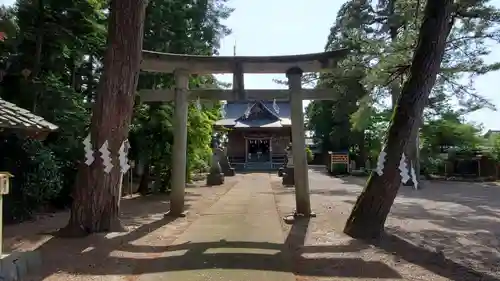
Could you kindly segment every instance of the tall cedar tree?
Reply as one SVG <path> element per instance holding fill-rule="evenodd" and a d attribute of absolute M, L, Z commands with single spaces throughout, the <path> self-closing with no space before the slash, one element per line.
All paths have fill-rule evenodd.
<path fill-rule="evenodd" d="M 74 189 L 70 218 L 67 226 L 61 230 L 61 234 L 67 236 L 80 236 L 97 232 L 117 231 L 122 229 L 119 217 L 120 183 L 121 175 L 117 157 L 119 148 L 127 137 L 133 109 L 135 93 L 139 75 L 146 4 L 147 0 L 111 0 L 108 33 L 107 48 L 104 59 L 104 70 L 100 81 L 91 121 L 91 136 L 93 147 L 96 152 L 94 163 L 90 166 L 82 164 L 79 169 Z M 103 171 L 103 162 L 97 151 L 108 140 L 110 154 L 114 167 L 109 174 Z"/>
<path fill-rule="evenodd" d="M 420 120 L 427 100 L 436 81 L 445 50 L 447 38 L 453 25 L 455 8 L 453 0 L 428 0 L 425 7 L 423 20 L 419 33 L 418 44 L 415 51 L 410 69 L 410 76 L 403 86 L 402 92 L 395 107 L 385 144 L 386 159 L 382 176 L 372 173 L 366 187 L 358 198 L 356 203 L 345 225 L 344 232 L 351 237 L 362 239 L 378 238 L 383 232 L 384 225 L 401 183 L 401 177 L 398 169 L 401 157 L 409 142 L 415 123 Z"/>

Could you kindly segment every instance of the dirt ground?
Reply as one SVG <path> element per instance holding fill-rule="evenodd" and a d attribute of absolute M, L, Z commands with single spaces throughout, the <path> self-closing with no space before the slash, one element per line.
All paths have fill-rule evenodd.
<path fill-rule="evenodd" d="M 408 187 L 402 187 L 387 222 L 387 235 L 379 241 L 370 245 L 353 240 L 342 233 L 343 226 L 357 197 L 365 183 L 365 178 L 330 178 L 320 169 L 310 172 L 310 188 L 313 210 L 319 216 L 290 226 L 283 223 L 284 231 L 289 234 L 287 242 L 294 252 L 295 270 L 299 280 L 373 280 L 377 279 L 402 280 L 496 280 L 500 280 L 500 187 L 492 185 L 473 183 L 443 182 L 426 182 L 424 189 L 416 191 Z M 275 177 L 273 185 L 279 210 L 283 216 L 293 211 L 295 203 L 293 195 L 293 188 L 283 188 L 279 178 Z M 331 277 L 309 277 L 315 275 Z M 314 275 L 315 271 L 322 272 Z"/>
<path fill-rule="evenodd" d="M 111 281 L 115 280 L 126 281 L 136 280 L 141 269 L 134 263 L 141 259 L 154 259 L 159 253 L 148 251 L 156 246 L 165 246 L 174 241 L 197 217 L 200 211 L 211 206 L 235 184 L 237 180 L 227 179 L 223 186 L 207 187 L 201 182 L 187 188 L 186 205 L 188 213 L 187 217 L 174 220 L 163 217 L 169 208 L 168 196 L 164 195 L 126 197 L 122 202 L 122 221 L 129 231 L 125 233 L 95 234 L 85 238 L 71 239 L 54 238 L 50 233 L 64 226 L 68 218 L 69 213 L 60 213 L 41 216 L 37 221 L 4 227 L 4 247 L 6 252 L 17 250 L 22 251 L 38 248 L 42 256 L 43 262 L 43 269 L 35 276 L 31 276 L 21 281 L 73 281 L 102 280 Z M 141 246 L 149 249 L 142 252 Z"/>
<path fill-rule="evenodd" d="M 292 226 L 282 223 L 287 248 L 291 251 L 292 268 L 298 280 L 423 280 L 427 281 L 442 280 L 476 281 L 483 280 L 500 281 L 500 187 L 474 183 L 443 182 L 426 183 L 424 189 L 417 191 L 403 186 L 387 222 L 388 234 L 378 242 L 370 245 L 352 239 L 342 234 L 344 224 L 357 196 L 361 191 L 365 180 L 360 178 L 332 178 L 326 175 L 321 168 L 310 172 L 311 205 L 318 216 L 309 220 L 300 220 Z M 201 183 L 196 187 L 187 188 L 187 201 L 188 217 L 172 221 L 162 217 L 168 209 L 168 200 L 167 196 L 131 197 L 122 201 L 123 221 L 130 231 L 126 233 L 98 234 L 82 239 L 67 239 L 53 238 L 50 233 L 66 224 L 68 213 L 61 213 L 42 216 L 37 221 L 6 227 L 4 231 L 6 251 L 40 249 L 45 265 L 39 274 L 22 281 L 79 281 L 88 280 L 111 281 L 136 281 L 140 272 L 147 272 L 138 265 L 142 260 L 159 258 L 164 250 L 198 218 L 200 212 L 210 207 L 238 181 L 238 177 L 226 178 L 226 184 L 218 187 L 203 187 Z M 295 201 L 292 188 L 282 187 L 280 178 L 272 174 L 271 179 L 278 211 L 283 217 L 294 210 Z"/>

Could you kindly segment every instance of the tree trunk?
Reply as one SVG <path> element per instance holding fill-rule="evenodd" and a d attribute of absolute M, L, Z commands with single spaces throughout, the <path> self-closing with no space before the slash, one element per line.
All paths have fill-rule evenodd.
<path fill-rule="evenodd" d="M 387 154 L 382 176 L 372 173 L 366 187 L 358 198 L 356 203 L 345 225 L 344 232 L 354 238 L 365 239 L 378 238 L 384 229 L 384 225 L 401 183 L 401 177 L 398 169 L 401 156 L 409 142 L 415 124 L 420 119 L 428 97 L 435 83 L 436 79 L 444 53 L 447 38 L 453 24 L 454 0 L 428 0 L 424 12 L 424 18 L 420 28 L 418 44 L 415 51 L 410 69 L 410 77 L 405 83 L 390 125 L 384 149 Z"/>
<path fill-rule="evenodd" d="M 419 122 L 415 127 L 411 137 L 409 143 L 406 147 L 404 153 L 406 157 L 406 161 L 408 166 L 408 174 L 411 178 L 411 172 L 414 168 L 417 179 L 420 174 L 419 139 L 419 132 L 421 124 Z M 389 19 L 389 31 L 391 40 L 393 44 L 397 42 L 398 30 L 402 24 L 397 21 L 396 9 L 395 4 L 396 0 L 389 0 L 388 5 Z M 393 111 L 397 104 L 398 100 L 401 93 L 401 83 L 396 79 L 390 83 L 390 91 Z M 405 185 L 410 186 L 414 185 L 411 179 L 405 183 Z"/>
<path fill-rule="evenodd" d="M 119 219 L 120 181 L 121 175 L 118 158 L 118 152 L 119 148 L 128 135 L 139 71 L 142 47 L 143 28 L 146 4 L 146 0 L 112 0 L 110 4 L 110 15 L 108 29 L 108 39 L 107 48 L 104 59 L 104 70 L 99 85 L 97 97 L 94 105 L 91 126 L 91 135 L 94 151 L 95 161 L 89 166 L 82 164 L 79 169 L 73 192 L 73 203 L 71 209 L 71 215 L 67 226 L 61 230 L 61 234 L 67 236 L 80 236 L 97 232 L 118 231 L 122 229 Z M 108 141 L 110 155 L 114 166 L 109 174 L 103 171 L 103 162 L 98 151 L 105 141 Z"/>
<path fill-rule="evenodd" d="M 35 54 L 33 68 L 31 72 L 30 77 L 32 81 L 36 79 L 41 72 L 42 62 L 42 53 L 44 37 L 42 36 L 44 35 L 45 9 L 43 0 L 38 0 L 37 4 L 38 12 L 38 16 L 37 23 L 38 27 L 36 31 L 35 42 Z M 36 114 L 38 110 L 38 104 L 40 97 L 40 93 L 38 87 L 36 87 L 33 102 L 32 111 Z"/>

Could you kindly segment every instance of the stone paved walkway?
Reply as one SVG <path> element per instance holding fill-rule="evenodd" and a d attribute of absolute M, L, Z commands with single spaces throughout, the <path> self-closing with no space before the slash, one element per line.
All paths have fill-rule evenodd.
<path fill-rule="evenodd" d="M 239 281 L 291 281 L 295 279 L 290 266 L 290 260 L 286 258 L 285 239 L 281 226 L 281 219 L 277 211 L 269 174 L 238 175 L 239 179 L 237 184 L 208 209 L 202 212 L 197 220 L 191 224 L 189 228 L 174 241 L 161 256 L 153 260 L 148 260 L 148 265 L 142 268 L 147 272 L 143 274 L 137 279 L 141 281 L 180 280 L 187 281 L 216 280 Z"/>
<path fill-rule="evenodd" d="M 387 222 L 388 235 L 375 245 L 368 245 L 345 236 L 341 233 L 346 219 L 366 180 L 355 178 L 335 178 L 325 175 L 323 167 L 311 167 L 309 175 L 312 207 L 319 217 L 297 221 L 292 225 L 285 225 L 281 218 L 289 214 L 295 206 L 294 189 L 283 187 L 277 175 L 264 173 L 242 174 L 227 178 L 223 186 L 205 187 L 202 183 L 186 189 L 186 207 L 189 212 L 186 218 L 166 219 L 162 216 L 168 209 L 168 197 L 164 195 L 128 198 L 122 202 L 122 218 L 129 231 L 125 233 L 96 234 L 80 239 L 67 239 L 53 238 L 49 231 L 65 225 L 68 213 L 56 214 L 48 218 L 5 228 L 6 251 L 37 249 L 43 258 L 43 270 L 36 275 L 22 281 L 145 281 L 168 280 L 203 281 L 208 280 L 247 281 L 319 281 L 420 280 L 424 281 L 475 280 L 500 281 L 498 266 L 500 259 L 499 238 L 500 189 L 495 187 L 454 183 L 429 183 L 424 190 L 401 189 Z"/>

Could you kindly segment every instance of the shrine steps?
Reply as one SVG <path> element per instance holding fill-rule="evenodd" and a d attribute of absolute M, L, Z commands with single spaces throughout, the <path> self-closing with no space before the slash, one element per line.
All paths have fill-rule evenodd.
<path fill-rule="evenodd" d="M 273 170 L 273 167 L 272 162 L 247 162 L 246 164 L 245 162 L 244 169 L 247 171 L 268 171 Z"/>

